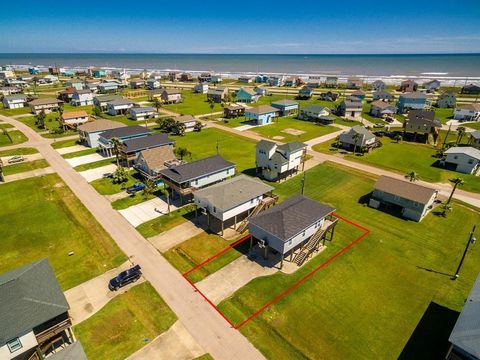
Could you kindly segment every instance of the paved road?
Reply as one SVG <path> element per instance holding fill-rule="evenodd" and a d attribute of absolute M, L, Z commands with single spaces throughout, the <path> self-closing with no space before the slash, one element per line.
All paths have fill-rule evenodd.
<path fill-rule="evenodd" d="M 68 164 L 49 144 L 51 140 L 43 138 L 29 127 L 14 119 L 0 115 L 0 119 L 12 124 L 25 134 L 33 142 L 44 157 L 85 206 L 112 237 L 125 254 L 142 265 L 144 275 L 175 313 L 187 330 L 202 347 L 216 359 L 264 359 L 261 353 L 239 332 L 231 328 L 227 322 L 185 281 L 178 271 L 171 266 L 146 239 L 141 236 L 117 211 L 113 210 L 109 202 L 92 188 L 83 177 L 74 170 Z"/>

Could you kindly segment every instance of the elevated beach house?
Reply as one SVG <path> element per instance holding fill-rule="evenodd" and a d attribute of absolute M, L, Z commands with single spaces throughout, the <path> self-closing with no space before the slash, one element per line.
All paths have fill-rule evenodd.
<path fill-rule="evenodd" d="M 298 102 L 296 102 L 292 100 L 287 99 L 283 99 L 271 103 L 271 107 L 278 109 L 278 115 L 283 117 L 286 116 L 291 116 L 297 114 L 299 106 Z"/>
<path fill-rule="evenodd" d="M 256 86 L 255 85 L 254 90 L 257 94 L 261 96 L 265 96 L 269 94 L 268 93 L 267 91 L 264 87 Z"/>
<path fill-rule="evenodd" d="M 455 93 L 451 92 L 450 90 L 439 95 L 437 99 L 437 103 L 436 103 L 438 108 L 455 108 L 456 104 L 456 97 Z"/>
<path fill-rule="evenodd" d="M 454 111 L 454 118 L 455 120 L 464 121 L 479 121 L 480 119 L 480 103 L 472 103 L 468 104 L 458 104 Z"/>
<path fill-rule="evenodd" d="M 338 107 L 338 115 L 348 119 L 357 120 L 361 120 L 361 118 L 363 107 L 362 101 L 359 99 L 354 98 L 350 98 L 343 101 L 342 102 Z"/>
<path fill-rule="evenodd" d="M 69 314 L 69 305 L 46 258 L 39 261 L 14 269 L 0 275 L 0 317 L 1 321 L 0 332 L 0 359 L 13 359 L 17 360 L 30 359 L 39 359 L 56 352 L 60 354 L 67 350 L 75 341 L 71 328 L 72 324 Z M 65 350 L 60 349 L 65 346 Z"/>
<path fill-rule="evenodd" d="M 401 82 L 399 89 L 399 91 L 404 92 L 413 92 L 417 91 L 418 87 L 418 84 L 414 81 L 410 79 L 409 79 Z"/>
<path fill-rule="evenodd" d="M 346 85 L 347 89 L 361 89 L 363 85 L 363 80 L 359 78 L 355 77 L 348 77 Z"/>
<path fill-rule="evenodd" d="M 102 82 L 99 84 L 98 85 L 98 91 L 101 93 L 110 93 L 118 91 L 119 85 L 117 82 L 109 81 L 107 82 Z"/>
<path fill-rule="evenodd" d="M 208 72 L 204 72 L 204 73 L 199 74 L 197 80 L 201 83 L 206 83 L 211 82 L 212 78 L 212 74 Z"/>
<path fill-rule="evenodd" d="M 238 78 L 238 82 L 244 84 L 248 84 L 253 82 L 254 80 L 254 78 L 249 76 L 241 76 L 239 77 Z"/>
<path fill-rule="evenodd" d="M 351 93 L 349 97 L 353 97 L 357 98 L 362 101 L 365 99 L 366 95 L 366 93 L 362 90 L 356 90 Z"/>
<path fill-rule="evenodd" d="M 317 105 L 312 105 L 301 108 L 298 117 L 299 119 L 303 120 L 316 122 L 325 123 L 330 114 L 330 112 L 328 108 Z"/>
<path fill-rule="evenodd" d="M 244 115 L 245 111 L 245 107 L 244 107 L 240 105 L 230 105 L 226 107 L 224 107 L 224 117 L 228 119 L 232 118 L 236 118 Z"/>
<path fill-rule="evenodd" d="M 314 91 L 312 87 L 310 86 L 305 86 L 301 88 L 298 93 L 298 99 L 302 99 L 305 100 L 310 99 L 313 95 Z"/>
<path fill-rule="evenodd" d="M 173 150 L 174 141 L 169 138 L 167 134 L 163 133 L 159 133 L 146 136 L 133 138 L 129 139 L 123 140 L 120 149 L 120 158 L 125 161 L 128 168 L 132 162 L 134 162 L 137 157 L 141 151 L 162 147 L 168 147 Z"/>
<path fill-rule="evenodd" d="M 154 181 L 158 180 L 161 176 L 160 171 L 176 165 L 182 164 L 183 162 L 176 159 L 176 157 L 171 146 L 162 146 L 143 150 L 136 156 L 134 167 L 144 178 Z"/>
<path fill-rule="evenodd" d="M 158 92 L 162 101 L 163 102 L 167 104 L 178 103 L 182 102 L 182 95 L 181 90 L 177 89 L 160 89 Z"/>
<path fill-rule="evenodd" d="M 269 86 L 275 87 L 279 87 L 284 85 L 285 80 L 284 76 L 272 76 L 268 78 L 267 82 Z"/>
<path fill-rule="evenodd" d="M 357 125 L 339 135 L 339 140 L 340 146 L 345 149 L 352 151 L 359 152 L 368 152 L 377 145 L 377 141 L 375 135 L 364 127 L 365 126 Z"/>
<path fill-rule="evenodd" d="M 115 100 L 111 101 L 107 103 L 107 112 L 108 114 L 113 116 L 120 115 L 124 115 L 129 113 L 130 109 L 134 107 L 135 103 L 129 99 L 125 99 L 121 98 L 123 99 Z"/>
<path fill-rule="evenodd" d="M 207 100 L 212 101 L 216 103 L 220 103 L 224 101 L 227 97 L 228 95 L 228 88 L 226 87 L 218 87 L 214 88 L 210 88 L 207 93 Z"/>
<path fill-rule="evenodd" d="M 272 123 L 273 119 L 278 115 L 278 110 L 270 105 L 260 105 L 260 106 L 249 108 L 245 110 L 245 115 L 246 119 L 250 121 L 254 121 L 258 125 L 266 125 Z"/>
<path fill-rule="evenodd" d="M 381 91 L 385 89 L 386 87 L 386 85 L 384 81 L 380 80 L 375 80 L 371 85 L 372 89 L 377 92 L 377 91 Z"/>
<path fill-rule="evenodd" d="M 286 258 L 300 266 L 312 255 L 324 245 L 327 238 L 331 241 L 333 237 L 333 232 L 337 221 L 333 216 L 335 209 L 329 206 L 300 195 L 296 195 L 250 218 L 248 228 L 253 240 L 264 250 L 264 257 L 267 258 L 272 251 L 280 254 L 280 268 Z"/>
<path fill-rule="evenodd" d="M 77 90 L 83 90 L 85 85 L 83 81 L 79 80 L 70 80 L 65 82 L 65 87 L 68 88 L 73 88 Z"/>
<path fill-rule="evenodd" d="M 388 116 L 393 116 L 396 112 L 396 107 L 393 105 L 387 102 L 380 100 L 376 100 L 371 103 L 371 107 L 370 114 L 373 116 L 381 118 Z"/>
<path fill-rule="evenodd" d="M 237 91 L 235 100 L 238 102 L 247 103 L 257 102 L 260 97 L 253 89 L 249 88 L 241 88 Z"/>
<path fill-rule="evenodd" d="M 480 131 L 476 130 L 476 131 L 471 132 L 469 138 L 469 145 L 470 145 L 476 148 L 480 148 Z"/>
<path fill-rule="evenodd" d="M 145 81 L 143 80 L 130 80 L 129 85 L 131 89 L 137 89 L 144 88 L 145 86 Z"/>
<path fill-rule="evenodd" d="M 88 113 L 84 110 L 81 110 L 77 111 L 69 111 L 63 112 L 63 113 L 60 118 L 61 125 L 65 128 L 71 128 L 75 129 L 76 128 L 80 125 L 84 124 L 90 121 L 90 117 Z"/>
<path fill-rule="evenodd" d="M 175 121 L 182 123 L 185 127 L 185 132 L 189 132 L 194 130 L 195 128 L 196 123 L 200 121 L 192 115 L 182 115 L 174 118 Z"/>
<path fill-rule="evenodd" d="M 405 113 L 410 110 L 422 110 L 427 108 L 427 102 L 428 98 L 425 94 L 418 92 L 410 92 L 412 93 L 407 93 L 399 95 L 399 99 L 397 105 L 397 111 L 401 114 Z"/>
<path fill-rule="evenodd" d="M 76 106 L 82 106 L 93 105 L 93 93 L 89 90 L 91 89 L 85 89 L 83 90 L 76 90 L 72 95 L 70 101 L 71 105 Z"/>
<path fill-rule="evenodd" d="M 394 98 L 394 96 L 389 92 L 385 90 L 377 90 L 379 91 L 375 91 L 372 96 L 372 101 L 380 100 L 390 102 L 388 101 L 392 101 Z"/>
<path fill-rule="evenodd" d="M 188 163 L 171 167 L 160 171 L 161 177 L 166 185 L 172 189 L 180 198 L 182 203 L 186 200 L 190 200 L 194 191 L 225 180 L 235 175 L 235 164 L 223 159 L 221 156 L 217 155 Z"/>
<path fill-rule="evenodd" d="M 111 139 L 118 139 L 122 143 L 127 140 L 138 138 L 145 137 L 153 133 L 153 130 L 147 128 L 143 126 L 133 125 L 134 126 L 129 126 L 113 128 L 100 133 L 98 137 L 98 145 L 99 149 L 104 155 L 109 157 L 114 156 L 114 146 Z"/>
<path fill-rule="evenodd" d="M 194 203 L 206 216 L 209 229 L 223 236 L 225 228 L 232 228 L 241 232 L 246 229 L 249 217 L 257 214 L 274 204 L 277 198 L 272 195 L 273 187 L 268 185 L 257 179 L 242 174 L 234 177 L 227 180 L 194 192 Z"/>
<path fill-rule="evenodd" d="M 98 140 L 100 133 L 105 131 L 122 127 L 126 127 L 126 125 L 120 122 L 102 119 L 91 121 L 77 127 L 78 132 L 81 143 L 92 148 L 98 147 Z"/>
<path fill-rule="evenodd" d="M 326 91 L 328 92 L 324 92 L 320 93 L 319 98 L 319 100 L 333 102 L 337 100 L 339 96 L 339 94 L 331 91 Z"/>
<path fill-rule="evenodd" d="M 430 93 L 430 92 L 434 92 L 438 90 L 439 89 L 441 84 L 439 80 L 433 79 L 435 80 L 428 81 L 423 83 L 422 85 L 425 90 Z"/>
<path fill-rule="evenodd" d="M 432 209 L 437 196 L 437 191 L 428 187 L 411 182 L 401 180 L 386 176 L 381 176 L 376 183 L 373 192 L 369 201 L 369 206 L 376 209 L 383 209 L 390 212 L 397 213 L 405 218 L 419 222 L 425 217 L 428 212 Z"/>
<path fill-rule="evenodd" d="M 417 110 L 410 110 L 404 122 L 404 135 L 411 138 L 414 142 L 418 140 L 427 143 L 433 143 L 435 144 L 438 138 L 439 131 L 442 126 L 441 122 L 435 118 L 435 111 Z"/>
<path fill-rule="evenodd" d="M 46 113 L 50 113 L 51 112 L 59 109 L 59 108 L 63 103 L 63 101 L 53 98 L 41 98 L 30 101 L 28 104 L 31 109 L 32 113 L 36 115 L 43 111 Z"/>
<path fill-rule="evenodd" d="M 8 109 L 12 109 L 23 108 L 27 102 L 28 99 L 26 95 L 22 94 L 16 94 L 12 95 L 8 95 L 4 96 L 2 101 L 4 108 Z"/>
<path fill-rule="evenodd" d="M 107 109 L 108 103 L 114 101 L 124 99 L 121 95 L 96 95 L 93 100 L 94 106 L 100 108 L 101 111 L 106 111 Z"/>
<path fill-rule="evenodd" d="M 333 76 L 327 76 L 325 82 L 325 87 L 329 88 L 333 88 L 337 87 L 338 82 L 338 78 Z"/>
<path fill-rule="evenodd" d="M 133 107 L 129 109 L 129 117 L 133 120 L 138 120 L 136 121 L 142 120 L 153 119 L 159 116 L 155 108 L 146 106 L 147 107 L 143 106 L 141 107 Z"/>
<path fill-rule="evenodd" d="M 270 181 L 279 181 L 287 177 L 296 173 L 303 164 L 305 160 L 306 148 L 306 144 L 299 142 L 292 142 L 280 145 L 270 141 L 262 140 L 256 144 L 256 172 L 262 177 Z"/>
<path fill-rule="evenodd" d="M 152 78 L 146 81 L 146 88 L 149 90 L 153 90 L 158 89 L 161 87 L 161 83 L 160 80 Z"/>
<path fill-rule="evenodd" d="M 179 80 L 182 82 L 189 82 L 193 81 L 193 77 L 191 73 L 184 73 L 180 74 Z"/>
<path fill-rule="evenodd" d="M 472 174 L 476 175 L 479 169 L 480 165 L 480 150 L 474 147 L 469 146 L 465 147 L 452 147 L 445 151 L 445 155 L 444 163 L 446 168 L 459 172 L 467 174 Z"/>
<path fill-rule="evenodd" d="M 480 86 L 473 84 L 469 84 L 464 86 L 463 85 L 461 92 L 463 94 L 480 94 Z"/>
<path fill-rule="evenodd" d="M 209 88 L 209 87 L 208 83 L 204 82 L 200 82 L 194 86 L 193 91 L 196 93 L 202 94 L 206 94 L 208 92 Z"/>

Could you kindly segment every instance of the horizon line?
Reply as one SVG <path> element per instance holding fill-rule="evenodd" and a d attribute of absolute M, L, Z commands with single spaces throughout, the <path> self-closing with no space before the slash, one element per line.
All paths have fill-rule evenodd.
<path fill-rule="evenodd" d="M 437 52 L 415 53 L 232 53 L 210 52 L 134 52 L 112 51 L 61 51 L 39 52 L 32 51 L 34 52 L 0 52 L 0 55 L 32 54 L 50 55 L 61 54 L 69 54 L 73 55 L 84 54 L 107 55 L 229 55 L 233 56 L 246 55 L 295 56 L 390 56 L 394 55 L 399 56 L 430 55 L 480 55 L 480 52 Z"/>

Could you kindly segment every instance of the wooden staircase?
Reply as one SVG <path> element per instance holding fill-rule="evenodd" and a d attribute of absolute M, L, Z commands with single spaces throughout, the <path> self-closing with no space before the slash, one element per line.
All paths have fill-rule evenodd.
<path fill-rule="evenodd" d="M 245 232 L 248 226 L 249 220 L 251 218 L 259 214 L 259 213 L 272 205 L 274 205 L 278 199 L 278 196 L 269 196 L 269 197 L 262 199 L 260 202 L 254 209 L 240 224 L 237 229 L 238 232 L 241 233 Z"/>

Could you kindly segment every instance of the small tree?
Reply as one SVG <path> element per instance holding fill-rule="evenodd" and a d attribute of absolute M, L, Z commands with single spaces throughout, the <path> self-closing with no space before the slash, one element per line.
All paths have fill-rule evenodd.
<path fill-rule="evenodd" d="M 0 182 L 4 182 L 5 180 L 3 172 L 3 164 L 0 160 Z"/>
<path fill-rule="evenodd" d="M 100 117 L 102 113 L 101 108 L 99 106 L 95 106 L 93 109 L 93 113 L 96 117 Z"/>
<path fill-rule="evenodd" d="M 112 182 L 115 184 L 120 184 L 124 183 L 128 181 L 128 175 L 127 170 L 123 167 L 121 166 L 120 165 L 112 175 Z"/>
<path fill-rule="evenodd" d="M 466 131 L 465 127 L 459 126 L 457 129 L 457 136 L 456 143 L 457 145 L 462 142 L 461 141 L 466 132 Z"/>
<path fill-rule="evenodd" d="M 208 100 L 210 109 L 213 110 L 215 106 L 215 101 L 214 103 L 213 99 L 210 99 Z"/>
<path fill-rule="evenodd" d="M 356 151 L 358 144 L 357 146 L 358 141 L 361 137 L 362 136 L 358 133 L 355 133 L 352 137 L 352 139 L 354 143 L 353 155 L 357 154 L 356 153 Z"/>
<path fill-rule="evenodd" d="M 197 132 L 200 132 L 202 130 L 203 126 L 201 122 L 199 121 L 197 121 L 194 126 L 193 130 Z"/>
<path fill-rule="evenodd" d="M 122 144 L 120 140 L 117 138 L 115 137 L 110 140 L 110 141 L 113 146 L 113 151 L 115 155 L 117 164 L 117 167 L 120 167 L 119 157 Z"/>
<path fill-rule="evenodd" d="M 43 129 L 45 128 L 45 124 L 46 114 L 44 110 L 41 110 L 41 112 L 39 114 L 35 115 L 35 120 L 36 118 L 35 124 L 38 128 Z"/>
<path fill-rule="evenodd" d="M 191 157 L 191 153 L 187 148 L 179 147 L 175 149 L 175 152 L 176 156 L 180 158 L 180 160 L 183 160 L 186 156 Z"/>
<path fill-rule="evenodd" d="M 415 171 L 412 171 L 410 172 L 406 174 L 405 173 L 405 178 L 409 179 L 410 182 L 414 182 L 418 180 L 419 180 L 419 176 L 418 175 Z"/>
<path fill-rule="evenodd" d="M 463 179 L 459 178 L 453 178 L 448 180 L 453 184 L 453 188 L 449 197 L 446 203 L 447 205 L 450 204 L 451 200 L 453 197 L 454 193 L 459 185 L 463 185 L 464 183 Z"/>
<path fill-rule="evenodd" d="M 154 97 L 152 101 L 153 102 L 153 106 L 156 108 L 157 112 L 158 112 L 162 105 L 162 104 L 159 98 L 158 97 Z"/>
<path fill-rule="evenodd" d="M 403 137 L 399 134 L 398 134 L 394 136 L 394 139 L 396 142 L 397 143 L 401 142 L 403 139 Z"/>
<path fill-rule="evenodd" d="M 144 182 L 145 186 L 142 193 L 145 198 L 149 198 L 147 197 L 151 195 L 156 191 L 156 186 L 154 182 L 152 180 L 148 180 L 148 179 Z"/>
<path fill-rule="evenodd" d="M 176 123 L 174 119 L 170 117 L 165 117 L 167 118 L 161 118 L 156 120 L 156 122 L 158 125 L 158 127 L 162 132 L 169 133 L 172 131 L 175 124 Z"/>
<path fill-rule="evenodd" d="M 182 136 L 186 135 L 185 134 L 186 129 L 186 125 L 184 123 L 177 121 L 176 121 L 172 129 L 172 132 L 177 135 Z"/>
<path fill-rule="evenodd" d="M 441 206 L 442 211 L 441 211 L 440 215 L 443 217 L 446 217 L 449 211 L 450 212 L 454 209 L 447 203 L 443 203 Z"/>

